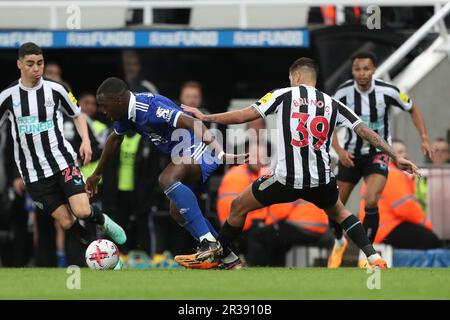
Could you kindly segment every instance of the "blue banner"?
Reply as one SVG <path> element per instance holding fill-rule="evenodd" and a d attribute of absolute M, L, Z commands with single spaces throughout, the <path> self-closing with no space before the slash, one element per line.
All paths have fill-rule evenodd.
<path fill-rule="evenodd" d="M 23 42 L 34 42 L 44 48 L 253 48 L 269 48 L 292 47 L 308 48 L 310 44 L 309 33 L 307 29 L 291 29 L 289 30 L 174 30 L 133 31 L 121 30 L 59 31 L 0 31 L 0 48 L 18 48 Z"/>

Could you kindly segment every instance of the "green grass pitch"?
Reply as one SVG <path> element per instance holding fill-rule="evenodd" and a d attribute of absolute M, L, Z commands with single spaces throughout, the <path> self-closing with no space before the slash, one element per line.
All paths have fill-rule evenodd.
<path fill-rule="evenodd" d="M 70 290 L 65 286 L 70 275 L 66 273 L 66 269 L 12 269 L 0 268 L 0 299 L 177 299 L 202 299 L 312 299 L 450 299 L 450 269 L 428 268 L 419 269 L 407 268 L 395 268 L 381 271 L 379 281 L 381 288 L 369 290 L 366 282 L 377 284 L 371 274 L 364 270 L 353 268 L 345 268 L 330 270 L 323 268 L 248 268 L 240 270 L 199 270 L 165 269 L 107 271 L 94 271 L 82 267 L 80 274 L 81 289 Z"/>

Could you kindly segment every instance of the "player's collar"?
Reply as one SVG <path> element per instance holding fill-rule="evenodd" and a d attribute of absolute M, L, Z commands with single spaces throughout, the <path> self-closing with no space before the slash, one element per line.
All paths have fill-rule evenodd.
<path fill-rule="evenodd" d="M 136 119 L 136 99 L 135 95 L 131 92 L 130 93 L 130 99 L 128 109 L 128 119 L 134 121 L 135 123 Z"/>
<path fill-rule="evenodd" d="M 366 91 L 362 91 L 360 90 L 356 81 L 355 79 L 354 82 L 354 86 L 357 92 L 359 92 L 361 94 L 368 94 L 372 92 L 374 90 L 375 86 L 375 80 L 373 77 L 372 79 L 370 88 Z"/>
<path fill-rule="evenodd" d="M 24 86 L 20 77 L 19 82 L 19 87 L 24 90 L 27 91 L 31 91 L 36 90 L 41 88 L 39 87 L 42 87 L 43 82 L 43 78 L 41 77 L 37 85 L 31 88 L 29 87 Z"/>

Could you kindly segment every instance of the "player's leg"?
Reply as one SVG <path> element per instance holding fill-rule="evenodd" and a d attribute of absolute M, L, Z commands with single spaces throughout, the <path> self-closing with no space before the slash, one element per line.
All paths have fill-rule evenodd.
<path fill-rule="evenodd" d="M 73 235 L 81 244 L 88 245 L 94 238 L 80 225 L 75 217 L 71 213 L 67 205 L 67 201 L 65 195 L 61 190 L 60 181 L 60 177 L 56 175 L 46 179 L 27 185 L 28 190 L 37 207 L 54 218 L 69 235 Z"/>
<path fill-rule="evenodd" d="M 355 166 L 350 168 L 345 166 L 340 162 L 338 163 L 338 167 L 337 184 L 339 188 L 339 196 L 341 200 L 344 205 L 346 204 L 354 188 L 361 178 L 362 177 L 362 173 L 359 159 L 355 158 L 354 162 Z M 343 233 L 341 226 L 333 220 L 329 218 L 330 227 L 334 234 L 336 239 L 342 239 Z"/>
<path fill-rule="evenodd" d="M 212 235 L 199 206 L 196 196 L 186 184 L 198 183 L 201 179 L 201 172 L 200 168 L 197 164 L 186 162 L 193 160 L 189 158 L 187 161 L 180 164 L 169 163 L 159 176 L 159 184 L 170 201 L 174 203 L 178 211 L 171 216 L 178 222 L 182 224 L 184 228 L 190 232 L 192 236 L 201 242 L 205 239 L 211 242 L 215 242 L 216 238 Z"/>
<path fill-rule="evenodd" d="M 220 230 L 218 240 L 222 247 L 228 247 L 242 232 L 245 222 L 246 217 L 248 212 L 264 207 L 255 197 L 252 190 L 252 185 L 250 185 L 232 202 L 230 214 Z M 201 261 L 204 260 L 209 259 L 213 256 L 217 256 L 219 253 L 201 249 L 197 253 L 196 258 Z"/>
<path fill-rule="evenodd" d="M 337 180 L 337 184 L 339 189 L 339 195 L 341 202 L 345 205 L 347 202 L 352 192 L 356 185 L 356 183 L 339 180 Z M 343 231 L 340 225 L 336 222 L 333 219 L 329 218 L 329 222 L 336 239 L 339 240 L 343 238 Z"/>
<path fill-rule="evenodd" d="M 373 243 L 377 232 L 379 223 L 379 219 L 378 202 L 380 198 L 387 181 L 386 176 L 378 174 L 371 174 L 365 177 L 366 188 L 366 192 L 364 196 L 365 204 L 365 216 L 363 221 L 363 225 L 367 233 L 369 240 Z"/>
<path fill-rule="evenodd" d="M 120 245 L 124 244 L 126 241 L 126 235 L 123 229 L 108 216 L 101 211 L 98 207 L 90 205 L 89 199 L 85 189 L 85 185 L 80 172 L 76 166 L 71 166 L 60 173 L 58 182 L 68 200 L 71 211 L 78 219 L 89 221 L 102 227 L 107 235 L 115 242 Z"/>
<path fill-rule="evenodd" d="M 68 235 L 73 237 L 84 246 L 88 245 L 95 240 L 95 235 L 92 234 L 82 226 L 73 214 L 68 206 L 63 204 L 56 209 L 51 213 L 52 216 L 68 234 Z"/>
<path fill-rule="evenodd" d="M 338 199 L 335 205 L 328 208 L 324 208 L 324 210 L 327 214 L 330 217 L 340 224 L 347 235 L 365 254 L 369 262 L 372 266 L 376 266 L 382 268 L 386 268 L 386 262 L 376 252 L 371 243 L 367 237 L 366 233 L 361 223 L 358 218 L 345 208 L 342 202 Z"/>
<path fill-rule="evenodd" d="M 365 216 L 363 224 L 372 243 L 374 241 L 378 227 L 379 222 L 378 203 L 387 180 L 388 173 L 389 159 L 385 154 L 376 154 L 368 159 L 363 169 L 363 174 L 367 189 L 364 197 L 365 201 Z"/>
<path fill-rule="evenodd" d="M 97 206 L 90 205 L 89 199 L 86 193 L 81 193 L 70 196 L 68 199 L 71 210 L 73 212 L 74 216 L 82 220 L 89 221 L 103 228 L 107 236 L 108 236 L 115 242 L 120 245 L 124 244 L 126 242 L 127 238 L 124 230 L 107 215 L 102 212 Z"/>
<path fill-rule="evenodd" d="M 339 171 L 337 179 L 337 184 L 339 188 L 339 197 L 342 203 L 346 204 L 351 194 L 351 193 L 361 177 L 360 169 L 357 161 L 355 158 L 355 167 L 350 168 L 346 167 L 339 163 Z M 331 253 L 328 260 L 328 268 L 338 268 L 342 263 L 342 259 L 348 244 L 347 240 L 345 239 L 341 225 L 329 217 L 329 224 L 332 231 L 335 237 L 335 242 Z"/>

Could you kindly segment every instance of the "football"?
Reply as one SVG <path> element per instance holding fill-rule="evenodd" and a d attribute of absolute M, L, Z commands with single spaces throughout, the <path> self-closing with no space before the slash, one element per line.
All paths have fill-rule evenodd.
<path fill-rule="evenodd" d="M 118 247 L 111 241 L 104 239 L 99 239 L 94 241 L 90 244 L 86 250 L 85 256 L 87 265 L 90 269 L 99 270 L 103 270 L 114 269 L 118 262 L 120 253 Z"/>

